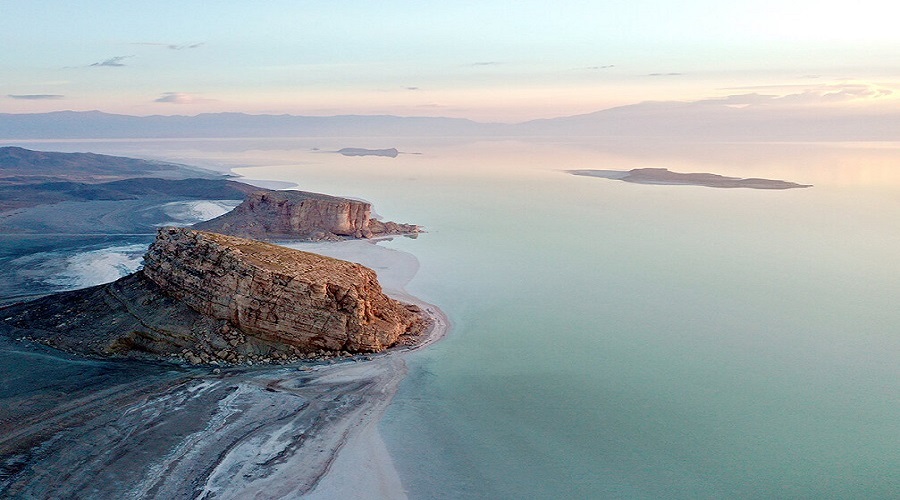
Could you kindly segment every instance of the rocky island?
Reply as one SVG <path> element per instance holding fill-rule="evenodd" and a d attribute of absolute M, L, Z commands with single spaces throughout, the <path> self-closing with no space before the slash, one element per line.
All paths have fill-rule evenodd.
<path fill-rule="evenodd" d="M 373 271 L 361 265 L 256 241 L 182 228 L 162 228 L 145 256 L 145 269 L 109 284 L 57 294 L 2 309 L 0 328 L 11 337 L 28 339 L 66 351 L 94 356 L 122 356 L 158 358 L 178 357 L 194 364 L 216 362 L 231 363 L 289 361 L 316 356 L 380 351 L 425 331 L 428 321 L 417 306 L 406 305 L 384 295 Z"/>
<path fill-rule="evenodd" d="M 315 193 L 294 190 L 278 191 L 265 190 L 252 193 L 232 211 L 217 218 L 196 224 L 195 229 L 242 237 L 265 240 L 277 239 L 338 240 L 346 238 L 370 238 L 389 235 L 417 235 L 421 229 L 415 225 L 381 221 L 372 217 L 371 204 L 361 201 Z"/>
<path fill-rule="evenodd" d="M 627 182 L 644 184 L 681 185 L 689 185 L 719 188 L 734 188 L 773 189 L 777 190 L 799 188 L 807 188 L 812 186 L 787 181 L 757 178 L 741 178 L 724 176 L 710 173 L 684 173 L 672 172 L 665 168 L 641 168 L 628 171 L 598 170 L 568 170 L 567 172 L 574 175 L 597 177 L 620 180 Z"/>

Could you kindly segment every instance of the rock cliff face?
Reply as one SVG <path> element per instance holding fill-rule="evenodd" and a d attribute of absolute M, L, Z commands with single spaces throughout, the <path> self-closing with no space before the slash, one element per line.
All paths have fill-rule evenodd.
<path fill-rule="evenodd" d="M 373 271 L 361 265 L 256 241 L 180 228 L 162 229 L 145 256 L 144 275 L 172 295 L 203 315 L 225 320 L 248 335 L 309 350 L 381 351 L 393 344 L 416 323 L 418 318 L 401 304 L 384 295 Z"/>
<path fill-rule="evenodd" d="M 380 351 L 422 332 L 427 322 L 418 307 L 405 305 L 384 295 L 373 271 L 361 265 L 264 243 L 184 228 L 162 228 L 146 255 L 144 270 L 107 285 L 55 295 L 3 309 L 0 329 L 16 337 L 27 337 L 65 350 L 100 355 L 141 353 L 153 356 L 177 356 L 194 363 L 281 361 L 326 354 Z"/>
<path fill-rule="evenodd" d="M 371 205 L 366 202 L 301 191 L 260 191 L 249 195 L 243 203 L 227 214 L 195 225 L 197 229 L 253 239 L 288 239 L 337 240 L 343 237 L 364 238 L 393 234 L 417 234 L 420 229 L 415 225 L 381 221 L 371 218 Z"/>

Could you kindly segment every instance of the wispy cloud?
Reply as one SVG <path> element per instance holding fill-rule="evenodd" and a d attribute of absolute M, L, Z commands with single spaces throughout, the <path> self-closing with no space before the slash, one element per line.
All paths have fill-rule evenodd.
<path fill-rule="evenodd" d="M 168 43 L 150 42 L 136 42 L 131 45 L 137 45 L 152 46 L 163 47 L 172 50 L 182 50 L 195 49 L 201 47 L 206 44 L 203 42 L 198 42 L 179 44 Z"/>
<path fill-rule="evenodd" d="M 204 42 L 196 42 L 198 43 L 180 44 L 168 44 L 167 48 L 172 50 L 176 50 L 195 49 L 200 47 L 204 45 Z"/>
<path fill-rule="evenodd" d="M 863 83 L 855 83 L 851 84 L 827 84 L 810 87 L 796 85 L 780 86 L 768 86 L 750 87 L 754 90 L 766 90 L 773 91 L 802 88 L 801 92 L 777 93 L 763 93 L 755 92 L 731 95 L 721 98 L 710 99 L 698 102 L 704 104 L 717 104 L 751 106 L 758 106 L 784 104 L 794 105 L 835 103 L 862 100 L 876 99 L 893 95 L 895 91 L 884 87 Z"/>
<path fill-rule="evenodd" d="M 495 66 L 503 64 L 502 62 L 498 61 L 478 61 L 480 62 L 476 62 L 469 64 L 469 66 L 474 67 Z"/>
<path fill-rule="evenodd" d="M 23 100 L 57 100 L 62 99 L 66 96 L 57 94 L 8 94 L 8 97 L 12 99 Z"/>
<path fill-rule="evenodd" d="M 420 87 L 414 86 L 409 86 L 405 87 L 405 90 L 411 91 L 415 91 L 420 90 Z"/>
<path fill-rule="evenodd" d="M 93 63 L 88 66 L 92 67 L 122 67 L 127 65 L 123 61 L 129 58 L 134 56 L 117 56 L 107 59 L 103 61 Z"/>
<path fill-rule="evenodd" d="M 653 77 L 674 76 L 682 76 L 683 74 L 684 73 L 674 72 L 671 72 L 667 73 L 652 73 L 645 76 L 648 76 Z"/>
<path fill-rule="evenodd" d="M 601 66 L 591 66 L 576 68 L 573 69 L 577 70 L 598 70 L 614 68 L 616 66 L 614 65 L 603 65 Z"/>
<path fill-rule="evenodd" d="M 189 93 L 181 92 L 166 92 L 153 101 L 158 103 L 181 104 L 190 104 L 213 101 L 211 99 L 203 98 Z"/>

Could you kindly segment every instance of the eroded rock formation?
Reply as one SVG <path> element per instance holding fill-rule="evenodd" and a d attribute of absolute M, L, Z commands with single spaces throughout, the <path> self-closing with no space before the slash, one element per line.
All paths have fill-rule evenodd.
<path fill-rule="evenodd" d="M 55 295 L 2 309 L 0 328 L 15 337 L 26 337 L 64 350 L 97 355 L 148 354 L 154 356 L 177 356 L 193 363 L 282 361 L 326 354 L 380 351 L 421 332 L 427 323 L 418 307 L 405 305 L 384 295 L 373 271 L 361 265 L 265 243 L 183 228 L 162 228 L 145 256 L 145 269 L 110 284 Z"/>
<path fill-rule="evenodd" d="M 262 191 L 250 194 L 243 203 L 230 212 L 217 218 L 194 225 L 197 229 L 253 239 L 281 239 L 336 240 L 346 237 L 355 238 L 366 238 L 394 234 L 417 234 L 421 229 L 415 225 L 380 221 L 371 217 L 371 205 L 365 202 L 315 193 L 289 190 L 285 191 Z"/>

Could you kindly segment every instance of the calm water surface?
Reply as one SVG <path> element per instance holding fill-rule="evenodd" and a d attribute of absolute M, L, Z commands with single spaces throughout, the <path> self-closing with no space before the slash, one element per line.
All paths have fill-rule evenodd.
<path fill-rule="evenodd" d="M 411 371 L 382 425 L 385 438 L 412 498 L 886 498 L 900 496 L 900 306 L 900 147 L 896 144 L 696 144 L 415 141 L 304 139 L 298 140 L 206 141 L 32 145 L 37 149 L 89 150 L 232 167 L 249 178 L 293 181 L 302 189 L 369 199 L 386 219 L 423 224 L 430 232 L 415 240 L 399 238 L 386 245 L 416 254 L 422 267 L 408 290 L 445 309 L 455 326 L 449 338 L 409 358 Z M 567 175 L 561 169 L 628 169 L 664 166 L 676 171 L 773 178 L 815 184 L 813 189 L 781 191 L 732 190 L 679 186 L 649 186 Z M 395 148 L 414 153 L 396 158 L 348 157 L 322 152 L 343 147 Z"/>

